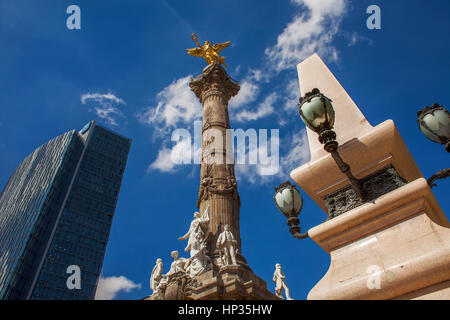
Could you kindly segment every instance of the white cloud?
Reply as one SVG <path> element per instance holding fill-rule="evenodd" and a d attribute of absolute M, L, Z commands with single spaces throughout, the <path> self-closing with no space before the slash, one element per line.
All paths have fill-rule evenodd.
<path fill-rule="evenodd" d="M 252 184 L 259 184 L 272 183 L 277 180 L 284 179 L 286 180 L 289 176 L 291 171 L 310 160 L 310 154 L 306 131 L 304 128 L 302 131 L 293 133 L 292 136 L 283 138 L 283 141 L 280 140 L 278 147 L 280 147 L 279 154 L 286 154 L 280 157 L 278 165 L 278 170 L 273 171 L 272 175 L 263 174 L 271 168 L 276 169 L 276 162 L 272 162 L 270 166 L 263 166 L 260 164 L 253 165 L 247 164 L 235 164 L 235 170 L 238 181 L 246 180 Z M 258 152 L 259 150 L 248 149 L 247 158 L 253 152 Z M 261 169 L 265 167 L 265 171 Z"/>
<path fill-rule="evenodd" d="M 307 137 L 306 128 L 299 132 L 301 133 L 294 132 L 291 138 L 289 146 L 288 151 L 286 155 L 280 159 L 281 170 L 283 175 L 288 176 L 292 170 L 302 165 L 310 160 L 310 151 L 308 142 Z"/>
<path fill-rule="evenodd" d="M 244 79 L 240 84 L 240 89 L 237 95 L 231 98 L 229 104 L 229 108 L 232 109 L 236 109 L 254 101 L 257 97 L 259 93 L 259 87 L 257 83 L 251 79 Z"/>
<path fill-rule="evenodd" d="M 98 102 L 102 102 L 106 100 L 108 101 L 108 100 L 117 104 L 126 104 L 126 102 L 122 99 L 117 97 L 113 94 L 110 92 L 106 94 L 95 93 L 93 94 L 89 93 L 81 95 L 81 100 L 83 104 L 85 104 L 87 100 L 92 99 Z"/>
<path fill-rule="evenodd" d="M 136 284 L 132 281 L 123 276 L 116 277 L 112 276 L 113 277 L 100 278 L 95 296 L 95 300 L 111 300 L 115 298 L 119 291 L 129 292 L 133 289 L 141 289 L 141 284 Z"/>
<path fill-rule="evenodd" d="M 273 104 L 277 101 L 278 97 L 276 93 L 272 93 L 265 98 L 263 102 L 260 103 L 255 111 L 244 110 L 238 113 L 235 117 L 235 118 L 238 122 L 253 121 L 267 116 L 273 113 L 274 109 Z"/>
<path fill-rule="evenodd" d="M 244 180 L 249 182 L 252 184 L 262 184 L 265 182 L 272 180 L 273 176 L 271 175 L 265 175 L 261 172 L 262 167 L 260 163 L 259 154 L 261 150 L 261 146 L 256 145 L 251 145 L 246 148 L 246 153 L 245 158 L 248 159 L 254 158 L 259 160 L 256 164 L 252 164 L 248 163 L 248 161 L 244 164 L 235 164 L 235 171 L 236 177 L 239 182 Z M 272 163 L 268 166 L 264 166 L 264 168 L 269 169 L 272 167 Z M 279 161 L 275 162 L 278 166 Z M 277 143 L 276 147 L 279 147 L 279 144 Z"/>
<path fill-rule="evenodd" d="M 351 35 L 349 43 L 347 45 L 348 47 L 353 46 L 358 42 L 359 38 L 358 34 L 355 32 L 354 31 L 352 35 Z"/>
<path fill-rule="evenodd" d="M 171 135 L 174 129 L 179 128 L 187 129 L 192 128 L 196 120 L 201 120 L 203 112 L 203 108 L 200 102 L 189 86 L 192 75 L 177 79 L 158 93 L 156 97 L 157 102 L 156 107 L 148 107 L 141 113 L 137 115 L 138 120 L 144 124 L 151 125 L 154 129 L 154 133 L 162 140 L 160 149 L 156 158 L 148 167 L 147 172 L 154 170 L 166 173 L 172 173 L 176 171 L 176 167 L 183 163 L 192 163 L 192 154 L 190 142 L 185 140 L 181 140 L 171 147 L 168 147 Z"/>
<path fill-rule="evenodd" d="M 234 69 L 233 74 L 235 75 L 239 75 L 241 69 L 241 65 L 239 65 Z"/>
<path fill-rule="evenodd" d="M 97 104 L 93 107 L 96 114 L 100 119 L 105 120 L 109 124 L 113 126 L 118 126 L 119 119 L 126 119 L 125 115 L 122 112 L 118 107 L 118 105 L 126 105 L 126 102 L 122 99 L 116 96 L 110 92 L 105 94 L 99 93 L 89 93 L 81 95 L 81 100 L 82 104 L 86 104 L 90 101 L 93 101 Z"/>
<path fill-rule="evenodd" d="M 343 33 L 342 34 L 343 37 L 348 39 L 347 47 L 351 47 L 356 45 L 357 43 L 362 42 L 366 42 L 370 45 L 373 45 L 373 43 L 372 39 L 359 35 L 355 30 L 354 32 L 350 34 L 345 32 Z"/>
<path fill-rule="evenodd" d="M 172 148 L 168 148 L 164 145 L 159 151 L 157 157 L 155 161 L 149 165 L 147 172 L 154 170 L 166 173 L 172 173 L 176 171 L 177 166 L 184 164 L 189 164 L 193 163 L 193 146 L 190 140 L 184 139 L 180 139 Z M 201 149 L 196 151 L 197 153 L 201 152 Z"/>
<path fill-rule="evenodd" d="M 95 112 L 98 117 L 105 120 L 109 124 L 114 126 L 118 126 L 118 124 L 115 118 L 115 116 L 124 117 L 123 113 L 116 107 L 110 105 L 108 106 L 99 106 L 95 107 Z"/>
<path fill-rule="evenodd" d="M 231 98 L 229 102 L 229 109 L 236 109 L 255 101 L 259 94 L 260 88 L 255 78 L 251 76 L 246 76 L 240 84 L 240 89 L 237 95 Z"/>
<path fill-rule="evenodd" d="M 264 74 L 261 70 L 257 69 L 249 69 L 247 77 L 247 79 L 254 81 L 259 82 L 262 80 L 267 80 L 267 73 L 265 76 Z"/>
<path fill-rule="evenodd" d="M 342 18 L 345 13 L 346 8 L 346 4 L 345 0 L 293 0 L 294 4 L 307 8 L 308 11 L 295 16 L 293 20 L 287 25 L 282 33 L 278 36 L 276 45 L 265 50 L 265 53 L 273 69 L 278 72 L 292 67 L 309 56 L 316 52 L 333 60 L 337 60 L 337 50 L 330 44 L 337 32 Z"/>
<path fill-rule="evenodd" d="M 202 106 L 198 99 L 188 86 L 192 76 L 188 74 L 188 76 L 175 80 L 168 86 L 158 93 L 156 97 L 157 103 L 156 107 L 147 107 L 142 113 L 137 116 L 140 122 L 145 124 L 157 126 L 158 128 L 163 129 L 169 127 L 176 127 L 177 125 L 190 123 L 197 119 L 201 119 L 202 115 Z"/>
<path fill-rule="evenodd" d="M 172 162 L 171 159 L 172 150 L 166 147 L 161 147 L 163 148 L 159 150 L 157 157 L 154 162 L 149 165 L 147 172 L 149 172 L 152 170 L 157 170 L 161 172 L 170 173 L 174 172 L 175 163 Z"/>
<path fill-rule="evenodd" d="M 298 105 L 300 96 L 300 92 L 298 79 L 295 77 L 290 79 L 285 87 L 283 101 L 284 102 L 283 107 L 284 110 L 290 112 L 299 110 L 298 109 Z"/>

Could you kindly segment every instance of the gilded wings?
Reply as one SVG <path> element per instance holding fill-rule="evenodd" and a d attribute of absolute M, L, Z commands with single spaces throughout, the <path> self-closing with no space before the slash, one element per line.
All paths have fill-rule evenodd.
<path fill-rule="evenodd" d="M 228 47 L 231 43 L 231 41 L 228 41 L 224 43 L 219 43 L 214 45 L 213 47 L 216 52 L 219 53 L 224 49 Z"/>
<path fill-rule="evenodd" d="M 200 45 L 197 39 L 197 35 L 193 33 L 191 37 L 193 41 L 195 41 L 198 47 L 190 49 L 186 49 L 187 53 L 192 56 L 204 58 L 208 64 L 212 64 L 215 60 L 226 67 L 228 67 L 224 62 L 226 57 L 221 57 L 219 54 L 222 50 L 230 45 L 230 41 L 223 43 L 219 43 L 211 45 L 209 41 L 205 41 L 204 45 Z"/>
<path fill-rule="evenodd" d="M 203 59 L 203 52 L 204 52 L 203 48 L 197 47 L 198 48 L 186 49 L 186 51 L 187 51 L 189 55 L 196 57 L 202 57 Z"/>

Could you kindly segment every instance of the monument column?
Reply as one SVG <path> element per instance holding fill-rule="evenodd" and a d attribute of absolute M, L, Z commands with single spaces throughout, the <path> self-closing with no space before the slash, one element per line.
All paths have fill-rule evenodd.
<path fill-rule="evenodd" d="M 193 33 L 192 38 L 197 44 L 197 48 L 187 49 L 188 54 L 205 59 L 208 64 L 200 75 L 191 80 L 190 87 L 203 105 L 201 175 L 197 204 L 200 214 L 196 212 L 187 234 L 178 240 L 189 240 L 186 248 L 190 253 L 190 258 L 178 258 L 178 251 L 171 252 L 174 260 L 168 273 L 162 275 L 162 263 L 160 259 L 152 271 L 151 279 L 153 294 L 145 299 L 156 300 L 187 299 L 191 300 L 230 299 L 240 299 L 277 300 L 281 298 L 268 291 L 266 282 L 254 274 L 241 253 L 241 244 L 239 220 L 240 200 L 234 170 L 234 158 L 228 112 L 228 101 L 240 91 L 239 83 L 230 78 L 223 67 L 225 58 L 218 55 L 220 51 L 229 46 L 230 42 L 211 45 L 207 40 L 203 46 L 198 43 L 197 36 Z"/>
<path fill-rule="evenodd" d="M 219 56 L 220 51 L 229 46 L 230 42 L 220 43 L 213 45 L 207 41 L 202 46 L 197 40 L 197 36 L 193 33 L 192 38 L 197 44 L 197 48 L 187 49 L 188 54 L 205 59 L 208 64 L 200 75 L 191 80 L 190 87 L 203 105 L 202 148 L 200 183 L 197 205 L 204 219 L 208 220 L 208 226 L 206 239 L 207 253 L 213 267 L 195 278 L 199 286 L 192 288 L 189 299 L 199 300 L 204 299 L 243 299 L 276 300 L 280 298 L 267 290 L 267 283 L 252 272 L 241 252 L 240 221 L 240 202 L 234 169 L 234 158 L 228 111 L 228 103 L 230 98 L 238 94 L 240 88 L 238 82 L 234 80 L 228 75 L 223 66 L 227 67 L 225 63 L 225 57 Z"/>
<path fill-rule="evenodd" d="M 216 241 L 218 236 L 223 230 L 224 225 L 228 224 L 237 241 L 237 247 L 240 253 L 241 245 L 239 219 L 240 202 L 234 170 L 233 149 L 227 131 L 230 127 L 228 112 L 228 100 L 237 94 L 240 88 L 238 83 L 230 78 L 220 63 L 214 62 L 205 68 L 202 74 L 192 80 L 189 85 L 203 105 L 202 142 L 202 150 L 200 184 L 197 206 L 202 214 L 209 207 L 210 220 L 209 225 L 208 250 L 212 256 L 217 257 Z M 245 259 L 239 254 L 238 260 L 245 263 Z"/>

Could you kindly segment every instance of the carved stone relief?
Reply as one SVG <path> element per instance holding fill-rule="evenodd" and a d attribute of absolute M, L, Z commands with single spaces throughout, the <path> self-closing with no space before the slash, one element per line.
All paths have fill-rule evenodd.
<path fill-rule="evenodd" d="M 398 188 L 406 184 L 408 182 L 401 177 L 393 166 L 390 166 L 362 179 L 362 189 L 366 192 L 367 200 L 364 202 L 358 197 L 350 186 L 340 190 L 323 198 L 328 212 L 328 220 L 329 220 L 355 208 L 363 204 L 374 200 L 381 196 Z"/>

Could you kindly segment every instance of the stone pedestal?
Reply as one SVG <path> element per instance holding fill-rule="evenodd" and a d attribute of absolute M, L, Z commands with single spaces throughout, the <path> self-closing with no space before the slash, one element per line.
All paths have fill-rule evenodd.
<path fill-rule="evenodd" d="M 212 270 L 198 277 L 198 281 L 201 282 L 200 287 L 193 290 L 189 298 L 195 300 L 278 300 L 280 299 L 267 290 L 266 282 L 247 269 L 237 266 L 227 266 L 214 271 Z"/>
<path fill-rule="evenodd" d="M 309 293 L 308 299 L 387 299 L 412 297 L 416 291 L 416 298 L 422 296 L 416 290 L 427 288 L 433 290 L 435 298 L 450 299 L 450 231 L 448 223 L 425 179 L 420 178 L 398 189 L 378 198 L 374 202 L 363 205 L 309 230 L 310 237 L 331 255 L 331 264 L 327 273 Z"/>
<path fill-rule="evenodd" d="M 408 150 L 393 122 L 389 120 L 375 127 L 371 126 L 356 105 L 317 55 L 314 55 L 298 65 L 301 94 L 317 87 L 333 101 L 336 114 L 335 130 L 340 144 L 339 152 L 344 160 L 349 164 L 354 175 L 363 182 L 363 188 L 370 194 L 367 202 L 360 202 L 349 187 L 349 181 L 339 170 L 330 155 L 325 152 L 318 141 L 315 133 L 308 130 L 308 137 L 311 153 L 311 161 L 291 172 L 291 178 L 329 215 L 329 220 L 309 230 L 310 237 L 331 255 L 331 262 L 329 270 L 310 292 L 307 299 L 450 299 L 450 224 Z"/>

